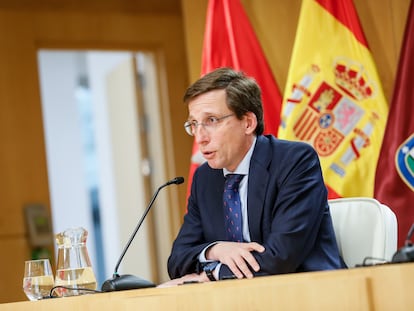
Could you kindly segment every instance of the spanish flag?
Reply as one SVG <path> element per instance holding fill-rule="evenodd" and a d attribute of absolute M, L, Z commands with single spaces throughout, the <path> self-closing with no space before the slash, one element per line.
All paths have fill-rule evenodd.
<path fill-rule="evenodd" d="M 202 69 L 201 76 L 219 67 L 230 67 L 242 71 L 247 75 L 255 78 L 262 91 L 262 95 L 265 124 L 265 132 L 277 135 L 280 119 L 280 114 L 282 99 L 278 86 L 274 78 L 263 51 L 252 27 L 242 5 L 239 0 L 210 0 L 208 6 L 202 58 Z M 190 190 L 193 173 L 195 170 L 204 160 L 194 141 L 188 184 Z"/>
<path fill-rule="evenodd" d="M 413 115 L 414 97 L 414 3 L 412 0 L 408 16 L 405 32 L 394 89 L 394 92 L 390 108 L 390 113 L 387 124 L 383 143 L 377 168 L 375 184 L 375 197 L 382 202 L 387 205 L 395 212 L 398 222 L 399 242 L 399 246 L 404 246 L 410 228 L 414 222 L 414 120 Z"/>
<path fill-rule="evenodd" d="M 279 138 L 304 141 L 312 145 L 319 155 L 325 181 L 329 191 L 329 198 L 362 196 L 373 197 L 375 172 L 388 114 L 388 106 L 381 86 L 376 68 L 358 19 L 352 0 L 303 0 L 299 20 L 283 102 Z"/>

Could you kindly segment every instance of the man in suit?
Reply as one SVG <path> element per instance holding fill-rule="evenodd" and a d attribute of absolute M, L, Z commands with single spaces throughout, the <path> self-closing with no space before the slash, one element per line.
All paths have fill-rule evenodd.
<path fill-rule="evenodd" d="M 270 135 L 263 135 L 264 125 L 260 88 L 254 80 L 241 73 L 228 68 L 220 68 L 202 77 L 187 89 L 183 99 L 189 110 L 188 120 L 184 125 L 187 132 L 194 137 L 206 162 L 199 167 L 194 174 L 188 204 L 188 210 L 181 228 L 174 242 L 168 262 L 169 275 L 173 280 L 163 285 L 174 285 L 189 281 L 203 282 L 231 278 L 251 278 L 255 276 L 345 268 L 337 247 L 327 200 L 327 191 L 325 187 L 317 154 L 311 146 L 305 143 L 279 140 Z M 225 184 L 238 175 L 237 186 Z"/>

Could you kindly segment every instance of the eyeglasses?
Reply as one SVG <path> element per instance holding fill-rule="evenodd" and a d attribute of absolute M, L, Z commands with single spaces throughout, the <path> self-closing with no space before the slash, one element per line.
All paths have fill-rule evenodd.
<path fill-rule="evenodd" d="M 211 116 L 206 118 L 203 122 L 199 123 L 199 122 L 194 120 L 185 122 L 184 127 L 186 131 L 190 136 L 194 136 L 194 135 L 196 131 L 197 127 L 201 125 L 205 130 L 210 131 L 216 128 L 219 123 L 223 120 L 229 117 L 234 115 L 234 113 L 219 117 Z"/>

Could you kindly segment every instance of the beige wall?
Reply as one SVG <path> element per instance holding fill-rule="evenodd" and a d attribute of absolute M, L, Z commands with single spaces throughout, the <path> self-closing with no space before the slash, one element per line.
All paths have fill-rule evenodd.
<path fill-rule="evenodd" d="M 193 81 L 200 75 L 201 53 L 207 0 L 181 0 L 183 18 L 179 8 L 174 14 L 169 11 L 144 13 L 124 7 L 122 1 L 108 0 L 103 8 L 99 10 L 99 1 L 91 1 L 95 7 L 82 12 L 82 5 L 69 5 L 84 2 L 68 0 L 60 2 L 68 5 L 49 10 L 46 5 L 33 9 L 34 3 L 52 3 L 46 0 L 37 2 L 23 1 L 11 1 L 7 9 L 3 5 L 6 1 L 0 4 L 0 173 L 0 265 L 3 271 L 0 280 L 0 302 L 25 300 L 21 287 L 24 260 L 29 257 L 29 248 L 26 237 L 22 207 L 27 202 L 40 202 L 49 206 L 49 197 L 36 54 L 37 48 L 52 47 L 58 48 L 149 49 L 159 51 L 160 63 L 165 65 L 166 74 L 165 78 L 167 93 L 162 99 L 169 102 L 174 148 L 172 152 L 174 160 L 169 169 L 172 176 L 187 176 L 192 140 L 183 134 L 182 123 L 188 113 L 180 100 L 188 81 Z M 393 85 L 409 0 L 355 0 L 355 5 L 379 71 L 387 98 L 391 97 Z M 301 0 L 242 0 L 281 90 L 285 87 L 291 51 L 293 45 Z M 180 214 L 185 210 L 185 187 L 180 187 Z M 32 5 L 29 10 L 24 4 Z"/>

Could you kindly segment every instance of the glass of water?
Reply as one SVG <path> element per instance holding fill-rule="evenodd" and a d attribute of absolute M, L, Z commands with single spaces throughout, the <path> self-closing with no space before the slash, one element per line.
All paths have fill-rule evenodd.
<path fill-rule="evenodd" d="M 43 298 L 49 296 L 50 292 L 54 285 L 54 278 L 49 259 L 40 259 L 38 260 L 33 260 L 25 261 L 25 266 L 23 282 L 23 289 L 27 297 L 32 301 L 38 300 Z"/>

